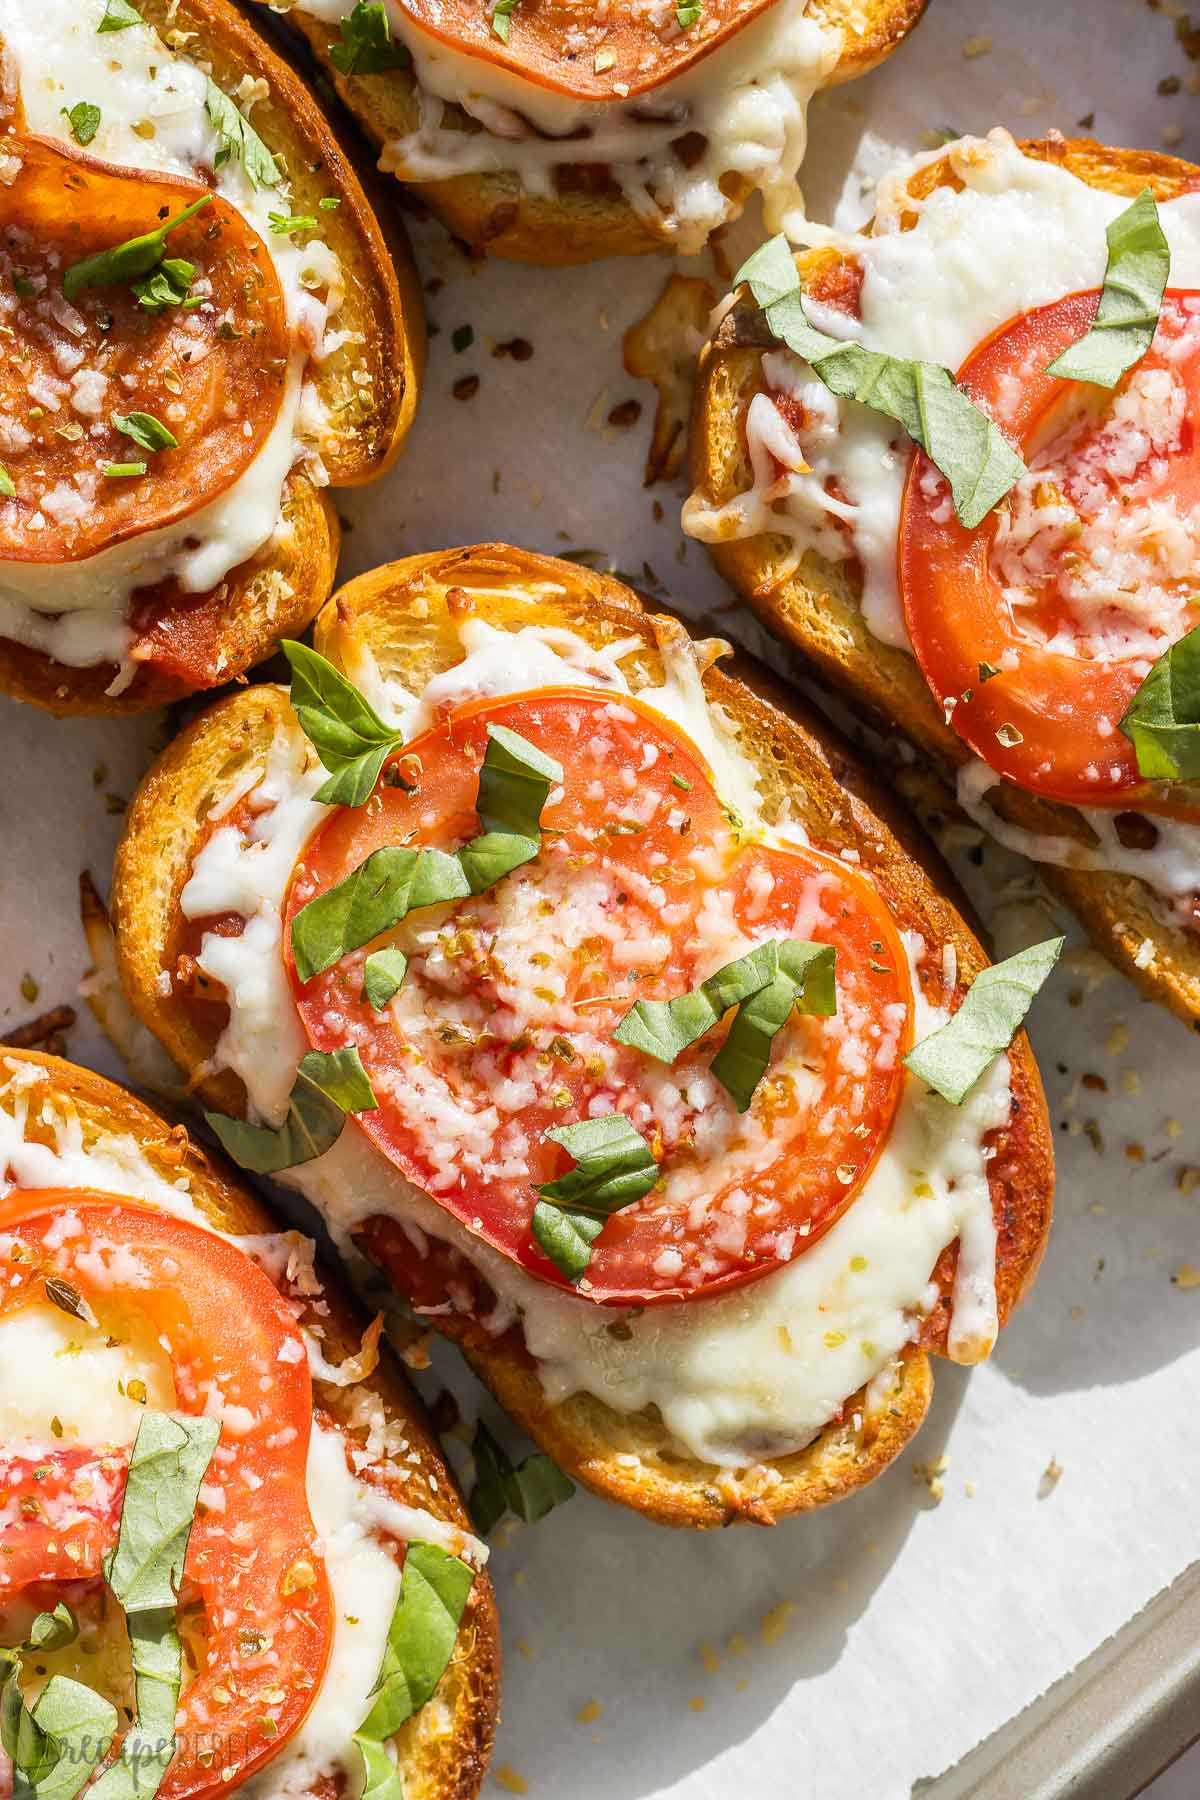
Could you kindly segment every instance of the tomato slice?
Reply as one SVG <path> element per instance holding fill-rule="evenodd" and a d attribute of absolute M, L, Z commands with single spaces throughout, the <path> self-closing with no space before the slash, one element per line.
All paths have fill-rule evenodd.
<path fill-rule="evenodd" d="M 490 722 L 512 728 L 562 764 L 566 780 L 545 805 L 541 854 L 479 897 L 415 913 L 387 935 L 410 959 L 398 996 L 378 1014 L 361 997 L 366 946 L 295 990 L 308 1038 L 321 1051 L 356 1044 L 380 1104 L 356 1120 L 398 1168 L 471 1231 L 546 1281 L 564 1280 L 529 1235 L 536 1188 L 572 1166 L 545 1131 L 603 1113 L 624 1112 L 655 1150 L 665 1178 L 647 1197 L 611 1217 L 596 1241 L 581 1293 L 611 1305 L 685 1298 L 749 1281 L 803 1252 L 852 1201 L 886 1137 L 899 1091 L 912 1002 L 905 954 L 879 892 L 844 863 L 817 850 L 744 843 L 719 801 L 707 765 L 680 729 L 636 702 L 573 689 L 541 691 L 465 707 L 406 748 L 404 773 L 420 772 L 415 794 L 383 784 L 363 809 L 338 809 L 314 835 L 294 876 L 287 916 L 345 877 L 379 846 L 411 842 L 451 851 L 477 832 L 477 784 Z M 668 1065 L 614 1041 L 612 1031 L 637 998 L 668 999 L 688 990 L 753 944 L 782 935 L 827 941 L 837 946 L 838 1016 L 829 1020 L 795 1016 L 775 1038 L 770 1065 L 743 1117 L 708 1070 L 722 1026 Z"/>
<path fill-rule="evenodd" d="M 1078 293 L 1021 316 L 976 349 L 959 374 L 964 391 L 999 423 L 1030 466 L 1003 510 L 967 532 L 953 514 L 946 483 L 921 452 L 915 456 L 905 492 L 898 551 L 899 580 L 912 644 L 928 683 L 959 736 L 998 774 L 1047 797 L 1084 805 L 1180 811 L 1180 802 L 1155 794 L 1139 776 L 1132 746 L 1116 727 L 1153 662 L 1197 622 L 1195 521 L 1200 515 L 1200 441 L 1193 424 L 1200 401 L 1200 291 L 1168 289 L 1153 346 L 1112 392 L 1047 375 L 1045 366 L 1087 330 L 1097 308 L 1097 292 Z"/>
<path fill-rule="evenodd" d="M 3 461 L 14 491 L 0 502 L 0 560 L 50 564 L 81 560 L 133 535 L 166 527 L 218 497 L 253 462 L 276 420 L 285 389 L 289 336 L 283 293 L 269 250 L 236 208 L 201 185 L 165 175 L 115 168 L 60 144 L 29 136 L 19 139 L 18 173 L 0 192 L 0 286 L 17 301 L 6 313 L 6 353 L 0 361 L 0 411 L 21 423 L 18 442 L 6 442 Z M 152 230 L 204 197 L 208 204 L 167 236 L 165 255 L 194 264 L 193 293 L 204 297 L 198 309 L 143 307 L 128 281 L 87 287 L 69 304 L 62 291 L 64 269 Z M 148 451 L 115 427 L 112 415 L 151 414 L 177 439 L 177 448 Z M 105 466 L 147 463 L 141 476 L 108 476 Z M 39 397 L 40 414 L 30 408 L 31 394 Z"/>
<path fill-rule="evenodd" d="M 313 1400 L 307 1358 L 292 1313 L 265 1273 L 237 1246 L 188 1222 L 127 1202 L 84 1191 L 22 1191 L 0 1201 L 0 1227 L 6 1245 L 0 1317 L 45 1300 L 45 1280 L 56 1276 L 89 1300 L 101 1322 L 117 1298 L 148 1318 L 171 1361 L 180 1413 L 219 1412 L 224 1424 L 189 1541 L 181 1600 L 203 1604 L 208 1658 L 182 1694 L 179 1746 L 160 1791 L 169 1800 L 194 1800 L 228 1791 L 276 1753 L 305 1719 L 325 1672 L 333 1639 L 333 1598 L 308 1507 L 306 1477 Z M 90 1450 L 59 1448 L 39 1457 L 5 1454 L 0 1463 L 0 1606 L 35 1584 L 100 1579 L 103 1558 L 116 1543 L 130 1447 L 98 1446 Z"/>
<path fill-rule="evenodd" d="M 454 50 L 510 70 L 519 80 L 582 100 L 627 108 L 630 101 L 677 77 L 711 53 L 771 4 L 773 0 L 706 0 L 703 31 L 677 29 L 675 8 L 659 13 L 650 8 L 620 7 L 593 15 L 574 0 L 524 0 L 504 41 L 493 28 L 493 8 L 476 0 L 405 0 L 405 12 L 424 30 Z M 686 115 L 678 121 L 681 135 L 688 130 Z M 677 104 L 665 121 L 679 116 Z"/>

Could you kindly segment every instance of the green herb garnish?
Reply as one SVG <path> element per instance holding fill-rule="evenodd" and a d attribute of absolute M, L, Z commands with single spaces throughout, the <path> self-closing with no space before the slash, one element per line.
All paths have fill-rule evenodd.
<path fill-rule="evenodd" d="M 1194 627 L 1162 655 L 1138 688 L 1118 727 L 1133 745 L 1139 773 L 1146 780 L 1173 782 L 1200 780 L 1200 627 Z"/>
<path fill-rule="evenodd" d="M 206 1111 L 205 1117 L 227 1153 L 242 1167 L 256 1173 L 275 1173 L 313 1160 L 330 1148 L 341 1134 L 347 1114 L 376 1109 L 377 1102 L 356 1047 L 330 1052 L 309 1051 L 300 1061 L 284 1124 L 276 1130 L 227 1116 Z"/>
<path fill-rule="evenodd" d="M 212 79 L 207 78 L 205 106 L 208 118 L 220 138 L 220 144 L 213 163 L 217 169 L 231 161 L 240 161 L 251 184 L 256 189 L 275 187 L 281 179 L 280 169 L 274 156 L 236 105 Z"/>
<path fill-rule="evenodd" d="M 526 1523 L 535 1523 L 574 1494 L 575 1485 L 548 1455 L 540 1452 L 531 1454 L 515 1465 L 483 1422 L 478 1422 L 471 1447 L 475 1463 L 475 1480 L 468 1503 L 473 1523 L 481 1536 L 486 1536 L 508 1511 Z"/>
<path fill-rule="evenodd" d="M 954 1105 L 960 1104 L 995 1059 L 1009 1047 L 1030 1006 L 1057 961 L 1066 940 L 1060 936 L 1031 947 L 981 971 L 950 1020 L 915 1046 L 903 1060 L 912 1073 Z"/>
<path fill-rule="evenodd" d="M 63 293 L 72 302 L 85 290 L 92 287 L 132 283 L 151 273 L 163 262 L 166 239 L 169 233 L 212 203 L 213 196 L 206 194 L 152 231 L 96 253 L 68 267 L 63 276 Z"/>
<path fill-rule="evenodd" d="M 178 448 L 178 441 L 165 425 L 152 415 L 142 412 L 134 412 L 127 415 L 112 414 L 112 424 L 117 430 L 130 438 L 142 448 L 152 452 Z"/>
<path fill-rule="evenodd" d="M 142 23 L 141 16 L 128 0 L 107 0 L 105 12 L 97 28 L 97 34 L 119 31 Z"/>
<path fill-rule="evenodd" d="M 510 38 L 511 18 L 518 5 L 520 0 L 497 0 L 492 12 L 491 23 L 492 32 L 501 42 L 508 43 Z"/>
<path fill-rule="evenodd" d="M 1105 229 L 1108 250 L 1106 270 L 1096 315 L 1087 333 L 1047 366 L 1048 375 L 1077 380 L 1112 389 L 1126 371 L 1142 358 L 1154 339 L 1171 265 L 1170 251 L 1151 190 L 1147 187 Z"/>
<path fill-rule="evenodd" d="M 577 1284 L 590 1263 L 593 1243 L 612 1213 L 636 1202 L 651 1190 L 659 1178 L 659 1168 L 646 1142 L 622 1114 L 615 1113 L 546 1131 L 545 1138 L 561 1145 L 575 1159 L 576 1167 L 555 1181 L 536 1187 L 539 1198 L 532 1215 L 531 1230 L 535 1240 L 567 1280 Z"/>
<path fill-rule="evenodd" d="M 95 137 L 101 121 L 101 107 L 89 102 L 81 101 L 69 109 L 65 107 L 59 110 L 67 118 L 76 142 L 82 147 L 91 143 Z"/>
<path fill-rule="evenodd" d="M 406 68 L 411 65 L 411 56 L 406 48 L 392 40 L 383 0 L 358 0 L 352 12 L 339 21 L 341 42 L 330 46 L 329 55 L 334 67 L 344 76 L 368 75 Z"/>
<path fill-rule="evenodd" d="M 407 967 L 407 960 L 403 953 L 393 946 L 372 953 L 365 961 L 362 995 L 375 1011 L 380 1011 L 389 1003 L 402 984 Z"/>

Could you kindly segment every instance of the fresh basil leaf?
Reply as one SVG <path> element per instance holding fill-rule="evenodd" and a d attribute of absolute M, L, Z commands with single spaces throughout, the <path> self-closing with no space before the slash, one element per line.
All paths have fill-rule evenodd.
<path fill-rule="evenodd" d="M 363 1764 L 363 1783 L 358 1800 L 404 1800 L 404 1791 L 398 1768 L 384 1744 L 363 1733 L 356 1733 L 352 1741 L 359 1750 Z"/>
<path fill-rule="evenodd" d="M 332 778 L 314 796 L 319 802 L 354 807 L 363 805 L 373 791 L 388 753 L 404 742 L 403 732 L 384 724 L 363 694 L 330 662 L 311 648 L 287 639 L 281 644 L 292 670 L 290 701 L 300 724 Z"/>
<path fill-rule="evenodd" d="M 0 1737 L 13 1762 L 12 1800 L 74 1800 L 107 1754 L 118 1723 L 116 1710 L 108 1701 L 81 1683 L 57 1674 L 48 1681 L 31 1710 L 25 1706 L 18 1683 L 19 1659 L 11 1661 L 0 1707 Z"/>
<path fill-rule="evenodd" d="M 911 1072 L 953 1104 L 959 1105 L 999 1054 L 1008 1049 L 1031 1004 L 1059 958 L 1065 939 L 1060 936 L 1026 949 L 1000 963 L 987 967 L 976 977 L 958 1009 L 944 1025 L 916 1045 L 903 1060 Z"/>
<path fill-rule="evenodd" d="M 1139 774 L 1145 779 L 1171 782 L 1200 780 L 1200 625 L 1173 644 L 1157 662 L 1140 685 L 1118 726 L 1134 747 Z"/>
<path fill-rule="evenodd" d="M 897 420 L 949 482 L 956 513 L 965 528 L 975 528 L 1027 469 L 992 420 L 959 389 L 949 371 L 937 364 L 899 359 L 823 333 L 810 324 L 804 311 L 801 281 L 785 238 L 776 236 L 752 256 L 737 273 L 735 285 L 748 284 L 773 333 L 808 363 L 831 391 Z"/>
<path fill-rule="evenodd" d="M 1151 189 L 1147 188 L 1106 227 L 1107 265 L 1097 311 L 1090 329 L 1047 367 L 1047 374 L 1110 388 L 1148 351 L 1156 331 L 1171 264 L 1170 251 Z"/>
<path fill-rule="evenodd" d="M 380 1011 L 389 1003 L 401 986 L 407 967 L 407 960 L 403 953 L 392 946 L 369 954 L 364 964 L 364 977 L 362 995 L 375 1011 Z"/>
<path fill-rule="evenodd" d="M 80 101 L 70 108 L 60 108 L 61 112 L 68 120 L 75 141 L 84 148 L 94 140 L 102 118 L 100 107 L 87 101 Z"/>
<path fill-rule="evenodd" d="M 492 831 L 473 839 L 458 852 L 457 859 L 472 895 L 479 895 L 517 868 L 536 858 L 540 850 L 540 837 L 530 838 Z"/>
<path fill-rule="evenodd" d="M 617 1042 L 639 1049 L 665 1063 L 670 1063 L 720 1021 L 729 1008 L 739 1004 L 770 984 L 778 975 L 778 940 L 768 941 L 741 958 L 724 965 L 696 988 L 667 1002 L 650 1000 L 636 1002 L 612 1033 Z"/>
<path fill-rule="evenodd" d="M 128 1616 L 141 1611 L 175 1607 L 200 1487 L 220 1434 L 220 1421 L 204 1417 L 182 1417 L 150 1410 L 141 1419 L 129 1465 L 117 1544 L 105 1570 L 109 1585 Z"/>
<path fill-rule="evenodd" d="M 487 728 L 488 741 L 479 779 L 477 810 L 485 833 L 538 839 L 541 813 L 552 788 L 563 781 L 563 766 L 513 730 L 490 723 Z"/>
<path fill-rule="evenodd" d="M 535 1188 L 540 1198 L 531 1218 L 531 1231 L 537 1243 L 570 1282 L 577 1283 L 590 1263 L 591 1246 L 610 1214 L 640 1200 L 658 1181 L 659 1168 L 646 1142 L 622 1114 L 615 1113 L 547 1131 L 544 1137 L 563 1146 L 576 1161 L 576 1167 L 555 1181 Z"/>
<path fill-rule="evenodd" d="M 348 877 L 301 908 L 292 918 L 291 941 L 298 979 L 303 983 L 404 919 L 411 910 L 467 896 L 470 891 L 460 860 L 437 850 L 387 846 L 372 853 Z"/>
<path fill-rule="evenodd" d="M 35 1617 L 29 1633 L 28 1645 L 31 1650 L 54 1650 L 64 1647 L 74 1641 L 78 1635 L 78 1623 L 66 1604 L 59 1601 L 52 1611 L 40 1613 Z"/>
<path fill-rule="evenodd" d="M 167 235 L 210 204 L 213 196 L 206 194 L 153 230 L 96 253 L 69 266 L 64 272 L 62 284 L 65 297 L 72 302 L 85 290 L 91 287 L 132 283 L 149 274 L 163 262 Z"/>
<path fill-rule="evenodd" d="M 127 415 L 112 414 L 112 424 L 121 433 L 127 436 L 141 447 L 152 452 L 178 448 L 178 441 L 165 425 L 152 415 L 142 412 L 134 412 Z"/>
<path fill-rule="evenodd" d="M 508 1511 L 528 1523 L 535 1523 L 574 1494 L 575 1485 L 546 1453 L 531 1453 L 516 1467 L 481 1419 L 477 1425 L 471 1448 L 475 1464 L 475 1480 L 468 1503 L 473 1523 L 480 1536 L 486 1536 Z"/>
<path fill-rule="evenodd" d="M 143 23 L 141 16 L 128 0 L 107 0 L 104 14 L 97 28 L 97 34 L 118 31 Z"/>
<path fill-rule="evenodd" d="M 300 1061 L 285 1123 L 277 1129 L 255 1125 L 229 1116 L 208 1112 L 204 1115 L 226 1152 L 241 1167 L 257 1174 L 275 1173 L 315 1159 L 329 1149 L 341 1134 L 347 1113 L 374 1110 L 378 1104 L 355 1047 L 329 1052 L 309 1051 Z"/>
<path fill-rule="evenodd" d="M 699 21 L 703 14 L 703 6 L 700 0 L 685 0 L 676 7 L 676 19 L 681 31 L 686 31 Z"/>
<path fill-rule="evenodd" d="M 199 299 L 189 300 L 189 290 L 196 273 L 196 265 L 182 258 L 164 258 L 161 264 L 148 278 L 131 283 L 132 291 L 141 307 L 152 314 L 159 313 L 169 306 L 179 306 L 187 310 L 200 304 Z"/>
<path fill-rule="evenodd" d="M 496 0 L 492 13 L 491 28 L 497 39 L 507 44 L 510 38 L 511 18 L 519 3 L 519 0 Z"/>
<path fill-rule="evenodd" d="M 16 495 L 16 488 L 6 469 L 0 464 L 0 497 L 13 499 Z"/>
<path fill-rule="evenodd" d="M 740 1005 L 725 1040 L 711 1064 L 711 1072 L 731 1096 L 740 1112 L 745 1112 L 768 1065 L 773 1039 L 796 1008 L 815 1016 L 830 1016 L 836 1012 L 835 949 L 830 945 L 789 939 L 781 941 L 778 948 L 778 972 L 773 980 Z"/>
<path fill-rule="evenodd" d="M 429 1543 L 410 1543 L 405 1554 L 401 1593 L 390 1624 L 386 1650 L 371 1709 L 359 1730 L 376 1741 L 390 1739 L 432 1696 L 453 1653 L 460 1620 L 474 1580 L 474 1572 L 464 1561 Z"/>
<path fill-rule="evenodd" d="M 217 169 L 231 161 L 240 161 L 252 186 L 257 189 L 275 187 L 281 179 L 280 169 L 274 156 L 236 105 L 211 78 L 207 78 L 205 107 L 208 118 L 221 140 L 214 162 Z"/>
<path fill-rule="evenodd" d="M 335 68 L 345 76 L 374 74 L 410 67 L 412 57 L 406 48 L 392 40 L 385 7 L 381 0 L 358 0 L 352 12 L 339 21 L 341 42 L 330 46 L 329 57 Z"/>

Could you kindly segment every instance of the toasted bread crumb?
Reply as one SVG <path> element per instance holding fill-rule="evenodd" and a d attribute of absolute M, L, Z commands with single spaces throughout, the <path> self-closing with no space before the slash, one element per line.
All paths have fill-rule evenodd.
<path fill-rule="evenodd" d="M 495 1782 L 506 1792 L 515 1795 L 526 1795 L 529 1790 L 527 1781 L 515 1768 L 507 1764 L 502 1764 L 493 1771 Z"/>
<path fill-rule="evenodd" d="M 701 1712 L 705 1709 L 706 1703 L 703 1697 L 698 1695 L 693 1695 L 689 1700 L 689 1706 L 692 1711 L 697 1712 Z"/>
<path fill-rule="evenodd" d="M 1188 1263 L 1182 1263 L 1172 1276 L 1173 1283 L 1186 1291 L 1200 1286 L 1200 1269 Z"/>
<path fill-rule="evenodd" d="M 706 1642 L 701 1644 L 699 1648 L 699 1654 L 703 1668 L 708 1675 L 716 1675 L 720 1669 L 720 1662 L 716 1650 L 711 1644 Z"/>
<path fill-rule="evenodd" d="M 1054 1491 L 1063 1473 L 1063 1467 L 1058 1462 L 1056 1458 L 1052 1457 L 1044 1470 L 1040 1479 L 1038 1490 L 1038 1499 L 1045 1499 Z"/>
<path fill-rule="evenodd" d="M 594 1698 L 577 1711 L 576 1717 L 578 1722 L 582 1724 L 589 1724 L 594 1722 L 602 1716 L 603 1710 L 602 1704 Z"/>
<path fill-rule="evenodd" d="M 993 44 L 992 36 L 980 34 L 969 38 L 962 44 L 962 56 L 967 59 L 973 59 L 987 54 L 991 51 Z"/>
<path fill-rule="evenodd" d="M 761 1634 L 763 1643 L 769 1646 L 774 1645 L 787 1632 L 794 1609 L 794 1602 L 784 1601 L 764 1616 L 761 1625 Z"/>

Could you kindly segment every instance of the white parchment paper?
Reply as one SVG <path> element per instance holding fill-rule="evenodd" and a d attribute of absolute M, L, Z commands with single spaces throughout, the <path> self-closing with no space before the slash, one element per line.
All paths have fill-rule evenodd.
<path fill-rule="evenodd" d="M 1058 1220 L 1038 1289 L 983 1370 L 939 1368 L 933 1412 L 914 1450 L 864 1497 L 768 1533 L 672 1534 L 581 1495 L 538 1527 L 502 1535 L 494 1559 L 507 1650 L 504 1719 L 491 1787 L 559 1800 L 722 1800 L 743 1792 L 777 1800 L 908 1800 L 914 1785 L 944 1769 L 1088 1654 L 1198 1553 L 1200 1292 L 1188 1289 L 1190 1263 L 1200 1264 L 1200 1188 L 1188 1192 L 1188 1168 L 1200 1164 L 1200 1042 L 1085 955 L 1060 973 L 1032 1024 L 1051 1099 L 1060 1162 Z M 496 537 L 547 550 L 593 548 L 727 633 L 745 631 L 700 547 L 680 543 L 677 492 L 640 486 L 652 395 L 621 372 L 620 335 L 654 298 L 667 266 L 654 258 L 559 272 L 468 262 L 430 222 L 413 232 L 436 325 L 423 411 L 404 457 L 387 481 L 346 501 L 345 575 L 400 554 Z M 806 189 L 816 217 L 860 204 L 861 178 L 885 166 L 892 146 L 920 147 L 931 128 L 1071 131 L 1091 117 L 1098 137 L 1200 157 L 1200 117 L 1172 7 L 1133 0 L 1055 0 L 1055 4 L 935 0 L 923 27 L 884 71 L 815 105 Z M 87 961 L 77 925 L 76 879 L 86 866 L 105 888 L 121 808 L 162 731 L 161 721 L 57 722 L 1 701 L 0 1030 L 74 994 Z M 1014 861 L 987 851 L 981 868 L 957 858 L 1009 948 L 1045 935 L 1052 921 Z M 70 1041 L 77 1059 L 119 1073 L 85 1016 Z M 611 407 L 636 396 L 645 410 L 631 430 L 604 424 Z M 529 362 L 493 357 L 492 345 L 522 336 L 535 347 Z M 439 1355 L 430 1388 L 447 1372 L 473 1411 L 469 1379 Z M 475 397 L 456 401 L 453 383 L 477 374 Z M 475 343 L 455 353 L 451 333 L 469 323 Z"/>

